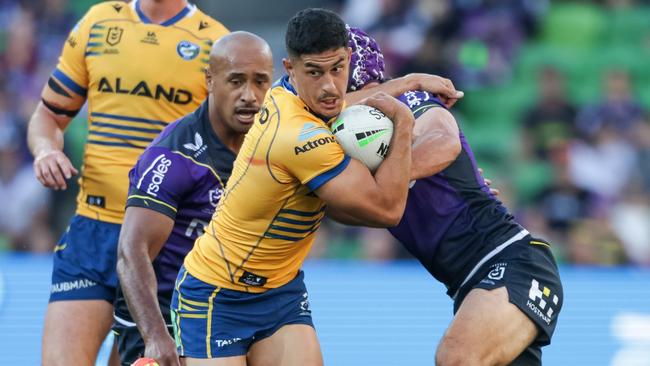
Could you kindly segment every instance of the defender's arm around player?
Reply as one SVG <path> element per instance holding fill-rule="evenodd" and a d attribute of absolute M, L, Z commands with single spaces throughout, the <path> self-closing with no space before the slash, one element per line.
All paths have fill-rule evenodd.
<path fill-rule="evenodd" d="M 413 73 L 405 76 L 385 81 L 384 83 L 374 85 L 372 88 L 350 89 L 351 92 L 347 94 L 345 99 L 348 104 L 360 104 L 363 99 L 379 92 L 385 93 L 394 97 L 397 97 L 410 90 L 417 90 L 426 91 L 438 95 L 447 108 L 451 108 L 458 100 L 464 96 L 464 92 L 456 90 L 451 80 L 435 75 L 420 73 Z M 355 75 L 351 74 L 349 78 L 364 77 L 361 75 Z"/>
<path fill-rule="evenodd" d="M 431 108 L 417 117 L 414 129 L 414 135 L 412 147 L 413 151 L 413 156 L 411 174 L 411 179 L 415 180 L 436 174 L 448 167 L 457 157 L 461 150 L 461 145 L 459 135 L 459 129 L 456 120 L 450 112 L 443 108 Z"/>
<path fill-rule="evenodd" d="M 231 151 L 218 153 L 218 146 L 211 146 L 214 142 L 202 133 L 207 142 L 208 151 L 198 157 L 209 156 L 215 160 L 211 167 L 216 172 L 217 178 L 206 168 L 205 174 L 197 175 L 187 171 L 201 169 L 190 160 L 175 153 L 159 149 L 166 141 L 155 143 L 148 148 L 139 161 L 131 180 L 132 194 L 129 199 L 119 241 L 117 268 L 121 286 L 130 312 L 142 336 L 136 334 L 124 342 L 129 349 L 124 350 L 120 347 L 123 362 L 131 363 L 138 354 L 155 359 L 161 366 L 180 365 L 175 343 L 166 325 L 171 323 L 168 310 L 164 312 L 165 316 L 158 310 L 161 302 L 168 307 L 171 300 L 171 292 L 159 292 L 159 283 L 170 289 L 184 258 L 184 254 L 191 249 L 199 230 L 188 230 L 188 222 L 198 220 L 209 222 L 213 207 L 217 204 L 214 193 L 224 188 L 235 157 L 270 85 L 273 72 L 273 62 L 270 48 L 264 40 L 248 32 L 235 32 L 221 38 L 213 45 L 206 74 L 209 95 L 207 103 L 209 126 L 222 144 Z M 147 194 L 147 189 L 138 190 L 137 185 L 146 187 L 152 175 L 145 170 L 162 151 L 169 160 L 165 173 L 165 177 L 153 193 Z M 162 278 L 156 273 L 160 266 L 152 263 L 164 247 L 168 245 L 163 255 L 173 268 L 166 268 L 173 277 Z M 171 132 L 163 131 L 164 140 L 169 140 L 183 133 L 183 125 L 193 122 L 182 120 L 178 126 L 170 126 Z M 183 208 L 193 206 L 191 218 Z M 175 227 L 182 235 L 169 236 Z M 204 202 L 203 207 L 197 207 L 197 197 Z M 144 175 L 139 179 L 139 170 L 144 170 Z M 161 200 L 170 207 L 161 207 Z M 167 278 L 173 279 L 168 284 Z"/>

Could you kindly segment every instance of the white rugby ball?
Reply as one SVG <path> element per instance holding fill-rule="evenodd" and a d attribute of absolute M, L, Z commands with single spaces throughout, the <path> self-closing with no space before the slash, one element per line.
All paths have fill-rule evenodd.
<path fill-rule="evenodd" d="M 336 121 L 332 126 L 332 131 L 345 152 L 350 156 L 362 162 L 374 173 L 385 157 L 388 152 L 393 132 L 393 122 L 380 111 L 378 109 L 365 105 L 354 105 L 343 110 Z"/>

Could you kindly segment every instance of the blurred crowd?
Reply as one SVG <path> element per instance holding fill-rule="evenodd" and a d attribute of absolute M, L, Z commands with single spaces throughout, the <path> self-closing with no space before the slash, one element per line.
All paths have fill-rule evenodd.
<path fill-rule="evenodd" d="M 78 16 L 65 0 L 30 1 L 0 0 L 0 203 L 4 207 L 0 212 L 0 248 L 23 251 L 45 252 L 51 250 L 61 229 L 57 216 L 65 214 L 63 207 L 55 204 L 63 197 L 43 188 L 35 179 L 26 143 L 26 133 L 27 123 L 40 97 L 40 92 L 54 66 L 63 43 L 71 26 Z"/>
<path fill-rule="evenodd" d="M 413 72 L 425 72 L 447 76 L 467 95 L 453 110 L 472 144 L 476 139 L 478 160 L 501 193 L 501 199 L 530 231 L 551 241 L 560 262 L 609 265 L 628 264 L 650 265 L 650 126 L 647 110 L 650 93 L 641 93 L 650 86 L 650 72 L 634 66 L 650 47 L 650 13 L 645 2 L 626 0 L 555 2 L 545 0 L 349 0 L 331 2 L 350 24 L 366 29 L 382 46 L 389 75 L 398 76 Z M 93 1 L 42 0 L 34 1 L 0 0 L 0 201 L 6 206 L 0 213 L 0 249 L 41 252 L 50 251 L 74 209 L 75 186 L 64 192 L 47 191 L 35 180 L 25 142 L 26 125 L 70 28 Z M 384 230 L 345 227 L 328 220 L 322 228 L 311 256 L 384 260 L 409 257 Z M 66 138 L 66 149 L 76 166 L 80 165 L 86 123 L 84 110 L 72 124 Z M 630 62 L 600 63 L 598 68 L 586 67 L 601 55 L 631 52 Z M 609 34 L 619 28 L 634 33 L 634 40 Z M 612 26 L 617 13 L 622 20 Z M 488 129 L 500 132 L 482 135 Z M 633 22 L 637 28 L 627 30 Z"/>

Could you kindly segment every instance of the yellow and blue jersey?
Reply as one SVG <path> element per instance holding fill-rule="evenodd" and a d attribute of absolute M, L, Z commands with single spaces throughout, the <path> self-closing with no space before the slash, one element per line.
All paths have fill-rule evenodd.
<path fill-rule="evenodd" d="M 225 192 L 209 225 L 185 260 L 186 269 L 195 277 L 209 284 L 239 291 L 261 292 L 284 285 L 296 277 L 312 244 L 324 214 L 325 203 L 313 192 L 344 170 L 351 159 L 345 154 L 328 127 L 328 123 L 312 114 L 285 77 L 268 92 L 263 107 L 246 137 L 234 165 L 233 171 Z"/>
<path fill-rule="evenodd" d="M 88 99 L 88 115 L 89 133 L 84 155 L 77 214 L 106 222 L 121 223 L 128 190 L 128 173 L 144 149 L 166 125 L 197 109 L 207 95 L 204 70 L 207 65 L 212 43 L 228 32 L 224 26 L 200 11 L 193 5 L 188 5 L 174 17 L 161 24 L 153 24 L 140 9 L 139 0 L 128 3 L 112 1 L 99 4 L 91 8 L 72 30 L 65 44 L 57 66 L 43 95 L 44 101 L 65 106 L 71 92 Z"/>

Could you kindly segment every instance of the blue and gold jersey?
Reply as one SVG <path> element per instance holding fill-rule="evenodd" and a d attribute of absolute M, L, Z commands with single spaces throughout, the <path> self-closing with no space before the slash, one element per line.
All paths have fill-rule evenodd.
<path fill-rule="evenodd" d="M 230 180 L 211 222 L 186 258 L 185 267 L 194 277 L 213 285 L 241 291 L 261 292 L 284 285 L 297 275 L 312 244 L 324 213 L 325 203 L 313 192 L 344 170 L 351 159 L 345 154 L 326 123 L 311 113 L 285 77 L 267 93 L 264 105 L 247 135 L 235 162 Z"/>
<path fill-rule="evenodd" d="M 121 223 L 128 190 L 128 173 L 143 150 L 166 125 L 197 109 L 207 94 L 204 72 L 212 43 L 227 33 L 227 29 L 192 5 L 187 6 L 175 16 L 162 24 L 153 24 L 140 9 L 138 0 L 129 4 L 121 2 L 105 2 L 91 8 L 72 30 L 62 52 L 59 62 L 43 95 L 44 101 L 65 106 L 70 94 L 87 98 L 89 131 L 80 183 L 77 213 L 100 221 Z"/>

